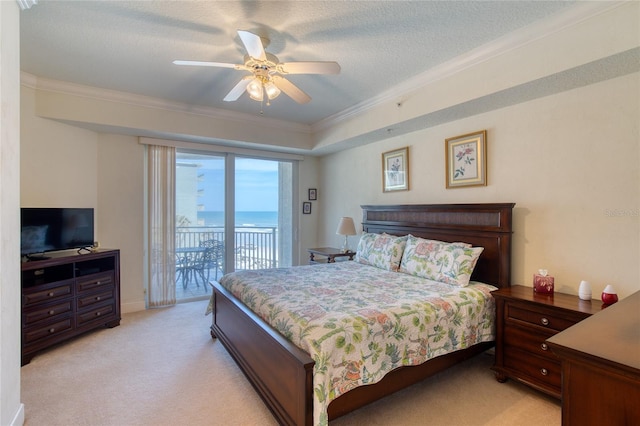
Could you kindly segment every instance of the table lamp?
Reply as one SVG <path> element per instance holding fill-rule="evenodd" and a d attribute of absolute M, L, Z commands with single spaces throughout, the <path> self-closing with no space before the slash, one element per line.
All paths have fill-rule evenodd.
<path fill-rule="evenodd" d="M 348 245 L 348 235 L 356 235 L 355 225 L 353 219 L 350 217 L 342 217 L 340 220 L 336 233 L 336 234 L 345 236 L 344 244 L 341 250 L 344 254 L 350 251 Z"/>

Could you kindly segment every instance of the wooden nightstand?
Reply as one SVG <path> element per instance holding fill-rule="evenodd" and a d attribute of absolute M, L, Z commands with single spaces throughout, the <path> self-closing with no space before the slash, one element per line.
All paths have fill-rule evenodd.
<path fill-rule="evenodd" d="M 348 257 L 348 260 L 353 260 L 356 253 L 351 251 L 345 253 L 338 249 L 329 247 L 323 247 L 319 248 L 314 248 L 308 249 L 309 255 L 310 257 L 309 264 L 328 263 L 334 263 L 337 257 L 340 260 L 347 260 L 341 258 Z M 325 258 L 321 260 L 315 258 L 316 255 Z"/>
<path fill-rule="evenodd" d="M 592 315 L 602 310 L 602 304 L 599 300 L 584 301 L 575 296 L 561 293 L 545 294 L 535 293 L 531 287 L 513 286 L 492 292 L 496 302 L 496 342 L 494 371 L 498 381 L 503 382 L 510 378 L 514 379 L 557 398 L 561 397 L 561 371 L 560 360 L 549 348 L 546 339 Z"/>

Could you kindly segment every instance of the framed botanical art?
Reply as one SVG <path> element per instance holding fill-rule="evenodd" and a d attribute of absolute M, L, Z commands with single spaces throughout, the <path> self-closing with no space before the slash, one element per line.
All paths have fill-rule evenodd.
<path fill-rule="evenodd" d="M 409 189 L 409 148 L 405 147 L 397 150 L 386 152 L 382 154 L 382 170 L 383 192 L 400 191 Z"/>
<path fill-rule="evenodd" d="M 487 185 L 486 161 L 486 130 L 476 132 L 451 138 L 445 139 L 446 183 L 446 188 L 451 188 L 473 186 L 483 186 Z"/>
<path fill-rule="evenodd" d="M 315 188 L 311 188 L 309 189 L 308 190 L 308 198 L 310 201 L 317 200 L 317 189 Z"/>
<path fill-rule="evenodd" d="M 305 214 L 311 214 L 311 207 L 312 203 L 310 202 L 303 202 L 303 209 L 302 213 Z"/>

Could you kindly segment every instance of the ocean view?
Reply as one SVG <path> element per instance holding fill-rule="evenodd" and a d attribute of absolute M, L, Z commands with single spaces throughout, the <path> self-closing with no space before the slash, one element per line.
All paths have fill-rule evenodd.
<path fill-rule="evenodd" d="M 262 226 L 277 227 L 278 223 L 278 211 L 240 211 L 235 213 L 235 221 L 236 227 L 247 226 Z M 199 211 L 197 214 L 198 221 L 204 224 L 204 226 L 224 226 L 224 212 L 220 211 Z"/>

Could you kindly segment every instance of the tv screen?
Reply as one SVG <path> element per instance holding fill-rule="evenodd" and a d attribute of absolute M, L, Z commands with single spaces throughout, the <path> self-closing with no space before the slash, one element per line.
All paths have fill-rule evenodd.
<path fill-rule="evenodd" d="M 88 247 L 93 245 L 94 239 L 94 208 L 21 208 L 21 256 L 60 250 Z"/>

